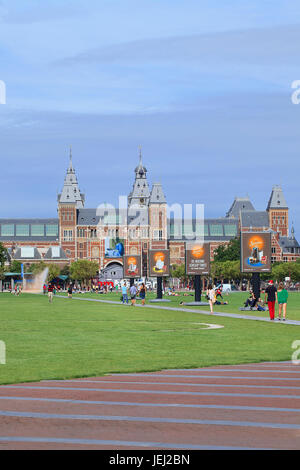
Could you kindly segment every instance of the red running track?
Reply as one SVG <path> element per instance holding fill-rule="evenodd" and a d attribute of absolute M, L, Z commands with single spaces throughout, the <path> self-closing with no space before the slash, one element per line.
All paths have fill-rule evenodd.
<path fill-rule="evenodd" d="M 300 367 L 291 363 L 263 363 L 185 370 L 165 370 L 157 373 L 125 374 L 70 380 L 18 384 L 0 387 L 0 449 L 69 449 L 150 450 L 239 449 L 300 449 Z"/>

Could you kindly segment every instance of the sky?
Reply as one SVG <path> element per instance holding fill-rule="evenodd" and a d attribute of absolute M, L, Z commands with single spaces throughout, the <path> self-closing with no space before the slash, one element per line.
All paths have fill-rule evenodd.
<path fill-rule="evenodd" d="M 150 183 L 161 182 L 168 204 L 204 204 L 205 217 L 224 217 L 235 197 L 249 196 L 256 210 L 265 210 L 273 185 L 281 185 L 290 210 L 290 223 L 294 223 L 296 237 L 300 241 L 299 181 L 300 167 L 300 106 L 292 102 L 292 83 L 300 78 L 300 2 L 294 0 L 73 0 L 0 0 L 0 80 L 6 87 L 6 103 L 0 105 L 0 197 L 1 203 L 0 218 L 35 217 L 57 217 L 57 193 L 61 191 L 68 163 L 70 145 L 80 188 L 86 194 L 86 207 L 95 207 L 104 202 L 117 205 L 119 195 L 128 195 L 132 188 L 140 147 Z"/>

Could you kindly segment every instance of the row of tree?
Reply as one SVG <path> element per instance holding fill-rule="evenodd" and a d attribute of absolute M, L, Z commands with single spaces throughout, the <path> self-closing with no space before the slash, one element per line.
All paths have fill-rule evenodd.
<path fill-rule="evenodd" d="M 235 261 L 226 261 L 222 262 L 218 261 L 214 261 L 211 263 L 210 278 L 217 279 L 222 283 L 225 281 L 235 284 L 245 280 L 250 281 L 252 274 L 241 273 L 240 268 L 240 260 Z M 300 282 L 300 258 L 298 262 L 287 262 L 275 263 L 273 264 L 271 273 L 264 273 L 260 276 L 262 280 L 272 279 L 278 282 L 283 281 L 288 277 L 293 283 Z M 171 277 L 180 279 L 183 282 L 187 282 L 194 277 L 186 274 L 184 265 L 173 265 L 170 273 Z"/>

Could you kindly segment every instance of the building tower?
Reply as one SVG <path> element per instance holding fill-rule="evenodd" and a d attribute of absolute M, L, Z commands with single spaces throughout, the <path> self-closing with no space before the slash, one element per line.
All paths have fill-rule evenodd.
<path fill-rule="evenodd" d="M 148 183 L 147 178 L 147 171 L 146 167 L 142 164 L 142 154 L 140 148 L 139 159 L 139 165 L 135 169 L 135 179 L 132 191 L 131 192 L 128 197 L 128 209 L 133 207 L 140 208 L 147 208 L 149 204 L 150 192 Z"/>
<path fill-rule="evenodd" d="M 269 222 L 270 228 L 276 232 L 281 236 L 288 236 L 289 232 L 288 218 L 289 210 L 282 189 L 280 185 L 275 185 L 272 190 L 267 207 L 267 211 L 269 215 Z"/>
<path fill-rule="evenodd" d="M 76 229 L 77 231 L 77 210 L 84 207 L 84 203 L 85 199 L 84 194 L 81 194 L 72 161 L 72 152 L 70 148 L 70 153 L 69 166 L 65 177 L 62 191 L 57 197 L 58 205 L 59 229 L 59 235 L 60 243 L 69 258 L 73 260 L 77 258 L 76 242 L 77 236 Z"/>

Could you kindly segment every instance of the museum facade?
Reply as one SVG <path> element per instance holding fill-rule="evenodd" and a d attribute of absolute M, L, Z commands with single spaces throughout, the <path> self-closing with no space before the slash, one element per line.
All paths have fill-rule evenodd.
<path fill-rule="evenodd" d="M 141 151 L 138 164 L 134 171 L 135 176 L 132 190 L 120 207 L 116 208 L 104 204 L 92 209 L 85 207 L 85 196 L 80 190 L 70 151 L 70 159 L 62 190 L 57 199 L 57 218 L 15 219 L 0 219 L 0 241 L 8 250 L 10 258 L 28 264 L 41 262 L 58 264 L 62 267 L 78 259 L 86 259 L 96 261 L 99 265 L 99 274 L 105 279 L 123 278 L 123 254 L 141 255 L 143 276 L 147 277 L 148 267 L 148 253 L 150 249 L 168 249 L 170 254 L 170 265 L 185 263 L 185 251 L 187 243 L 202 234 L 205 242 L 210 242 L 210 256 L 212 261 L 215 249 L 221 244 L 227 244 L 232 239 L 239 236 L 240 231 L 267 231 L 272 233 L 272 261 L 295 261 L 300 255 L 300 247 L 296 239 L 293 226 L 289 232 L 289 210 L 281 186 L 273 186 L 265 211 L 256 211 L 249 197 L 236 197 L 225 216 L 218 218 L 205 218 L 204 223 L 193 218 L 187 220 L 181 217 L 168 206 L 161 183 L 155 183 L 150 187 L 147 176 L 147 168 L 143 165 Z"/>

